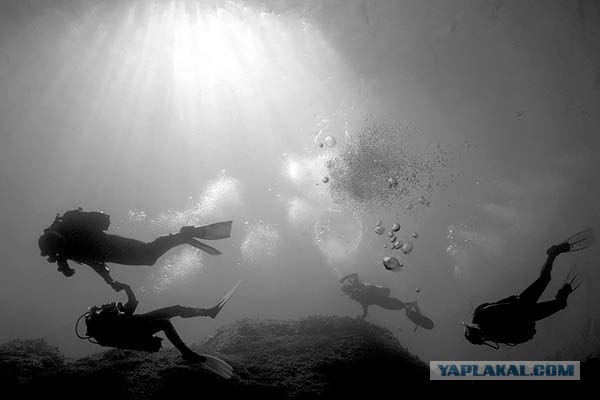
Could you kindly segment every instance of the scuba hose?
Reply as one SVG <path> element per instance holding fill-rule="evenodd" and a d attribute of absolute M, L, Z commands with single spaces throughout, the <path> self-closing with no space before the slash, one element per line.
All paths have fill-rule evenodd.
<path fill-rule="evenodd" d="M 484 341 L 483 344 L 487 346 L 496 350 L 497 350 L 501 347 L 500 346 L 497 342 L 488 341 Z M 493 345 L 491 344 L 492 342 L 493 344 Z"/>
<path fill-rule="evenodd" d="M 90 315 L 90 311 L 87 311 L 78 318 L 75 324 L 75 333 L 78 338 L 83 340 L 87 340 L 92 343 L 95 344 L 99 344 L 98 342 L 94 341 L 93 341 L 91 336 L 84 336 L 80 335 L 78 328 L 79 323 L 81 319 Z"/>

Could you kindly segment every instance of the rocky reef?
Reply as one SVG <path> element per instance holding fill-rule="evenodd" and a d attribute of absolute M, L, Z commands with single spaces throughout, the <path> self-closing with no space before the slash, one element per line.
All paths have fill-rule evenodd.
<path fill-rule="evenodd" d="M 235 371 L 234 377 L 227 381 L 194 364 L 183 361 L 174 349 L 169 348 L 156 353 L 110 350 L 75 360 L 67 360 L 57 348 L 48 345 L 42 340 L 16 340 L 0 346 L 0 383 L 5 390 L 27 397 L 42 394 L 46 397 L 142 399 L 192 395 L 199 396 L 214 393 L 230 398 L 243 395 L 259 398 L 312 398 L 388 394 L 396 392 L 401 386 L 426 385 L 429 381 L 428 366 L 404 349 L 388 330 L 359 319 L 316 316 L 298 320 L 283 321 L 263 320 L 241 320 L 216 332 L 212 337 L 192 347 L 198 352 L 217 355 L 231 364 Z"/>

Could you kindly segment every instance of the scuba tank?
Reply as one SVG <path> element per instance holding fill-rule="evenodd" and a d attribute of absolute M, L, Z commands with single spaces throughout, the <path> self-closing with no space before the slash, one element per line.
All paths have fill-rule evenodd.
<path fill-rule="evenodd" d="M 162 338 L 153 335 L 137 334 L 131 331 L 132 325 L 132 316 L 123 312 L 123 306 L 121 303 L 113 302 L 98 307 L 94 306 L 87 312 L 80 316 L 75 325 L 75 333 L 81 339 L 86 339 L 92 343 L 106 347 L 110 347 L 128 350 L 135 350 L 151 352 L 158 352 L 162 345 Z M 84 319 L 87 329 L 85 336 L 79 334 L 78 326 L 81 319 Z"/>
<path fill-rule="evenodd" d="M 50 227 L 51 230 L 59 232 L 59 233 L 72 231 L 83 232 L 100 232 L 105 231 L 109 228 L 110 222 L 110 216 L 102 212 L 94 211 L 84 211 L 80 206 L 78 209 L 65 212 L 61 217 L 58 213 L 53 223 Z"/>
<path fill-rule="evenodd" d="M 528 316 L 526 309 L 527 305 L 520 302 L 518 296 L 511 296 L 493 303 L 486 303 L 482 304 L 476 308 L 473 317 L 473 322 L 479 325 L 484 333 L 485 339 L 492 342 L 505 344 L 509 346 L 514 346 L 528 341 L 532 339 L 536 332 L 535 325 L 535 321 Z"/>

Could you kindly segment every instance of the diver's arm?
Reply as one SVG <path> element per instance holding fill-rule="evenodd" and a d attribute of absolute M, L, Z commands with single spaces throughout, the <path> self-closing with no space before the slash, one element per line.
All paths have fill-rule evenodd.
<path fill-rule="evenodd" d="M 352 273 L 350 274 L 345 276 L 339 280 L 339 283 L 344 283 L 346 280 L 351 279 L 353 280 L 353 284 L 354 284 L 359 281 L 357 273 Z"/>
<path fill-rule="evenodd" d="M 421 314 L 420 308 L 419 307 L 416 301 L 414 302 L 405 302 L 404 304 L 406 309 L 409 310 L 415 311 L 417 313 Z"/>
<path fill-rule="evenodd" d="M 361 303 L 361 304 L 363 308 L 363 313 L 362 317 L 363 319 L 366 318 L 368 311 L 368 306 L 363 303 Z"/>
<path fill-rule="evenodd" d="M 133 314 L 135 311 L 139 303 L 136 298 L 130 286 L 126 284 L 118 282 L 114 282 L 113 288 L 117 291 L 125 290 L 128 298 L 128 300 L 124 307 L 124 312 L 128 314 Z"/>
<path fill-rule="evenodd" d="M 110 271 L 108 267 L 105 263 L 94 263 L 90 264 L 87 264 L 95 271 L 104 279 L 106 283 L 112 286 L 116 290 L 114 286 L 115 282 L 116 283 L 110 275 Z"/>
<path fill-rule="evenodd" d="M 66 258 L 58 257 L 56 257 L 56 263 L 58 267 L 57 270 L 62 273 L 63 273 L 64 276 L 69 277 L 73 276 L 75 272 L 75 270 L 71 268 L 70 267 L 68 263 Z M 50 258 L 49 261 L 51 261 Z"/>

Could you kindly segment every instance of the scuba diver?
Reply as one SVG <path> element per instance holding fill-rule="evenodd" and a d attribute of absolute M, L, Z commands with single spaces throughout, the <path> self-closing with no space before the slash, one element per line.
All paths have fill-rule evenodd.
<path fill-rule="evenodd" d="M 188 307 L 177 305 L 160 309 L 142 314 L 135 314 L 138 302 L 129 285 L 118 282 L 114 283 L 115 291 L 125 290 L 128 298 L 126 305 L 119 302 L 106 304 L 100 307 L 93 307 L 79 318 L 75 326 L 76 335 L 82 339 L 87 339 L 91 342 L 103 346 L 129 350 L 134 350 L 152 352 L 158 352 L 161 347 L 162 338 L 153 335 L 162 331 L 170 342 L 179 350 L 183 359 L 187 361 L 194 362 L 226 379 L 232 378 L 232 368 L 228 363 L 213 356 L 196 353 L 185 344 L 170 321 L 170 318 L 176 317 L 189 318 L 207 316 L 214 319 L 241 283 L 240 280 L 216 305 L 208 309 Z M 86 336 L 81 336 L 78 331 L 78 324 L 84 317 L 87 328 Z"/>
<path fill-rule="evenodd" d="M 375 305 L 388 310 L 400 310 L 404 309 L 407 317 L 416 324 L 415 331 L 418 326 L 428 329 L 433 329 L 434 323 L 430 319 L 422 314 L 416 302 L 405 303 L 398 299 L 390 296 L 391 290 L 388 288 L 368 282 L 364 282 L 359 280 L 358 274 L 354 273 L 342 277 L 338 282 L 342 285 L 341 290 L 353 300 L 359 303 L 363 309 L 363 314 L 359 317 L 366 318 L 369 305 Z"/>
<path fill-rule="evenodd" d="M 537 303 L 539 299 L 551 280 L 551 273 L 554 261 L 559 254 L 582 250 L 590 246 L 594 240 L 593 229 L 588 229 L 577 233 L 558 245 L 553 245 L 546 251 L 547 257 L 542 267 L 539 277 L 519 295 L 511 296 L 493 303 L 485 303 L 477 307 L 474 312 L 472 323 L 464 323 L 466 339 L 473 344 L 480 345 L 486 345 L 498 350 L 501 342 L 512 347 L 532 339 L 536 333 L 535 322 L 551 316 L 566 307 L 568 296 L 576 290 L 580 284 L 575 285 L 576 275 L 573 268 L 568 272 L 564 283 L 555 296 L 554 300 Z"/>
<path fill-rule="evenodd" d="M 133 239 L 106 233 L 110 223 L 110 216 L 104 213 L 95 211 L 87 212 L 80 209 L 67 211 L 61 217 L 58 213 L 51 226 L 45 229 L 38 242 L 42 257 L 47 257 L 48 262 L 57 264 L 57 269 L 67 277 L 71 277 L 76 271 L 69 266 L 67 260 L 87 264 L 93 269 L 115 290 L 119 287 L 110 275 L 110 271 L 106 263 L 114 263 L 128 265 L 140 265 L 151 266 L 164 254 L 169 250 L 180 245 L 187 244 L 213 255 L 221 254 L 218 250 L 196 239 L 215 240 L 230 237 L 232 221 L 221 222 L 200 227 L 190 226 L 183 226 L 179 233 L 162 236 L 148 243 Z"/>

